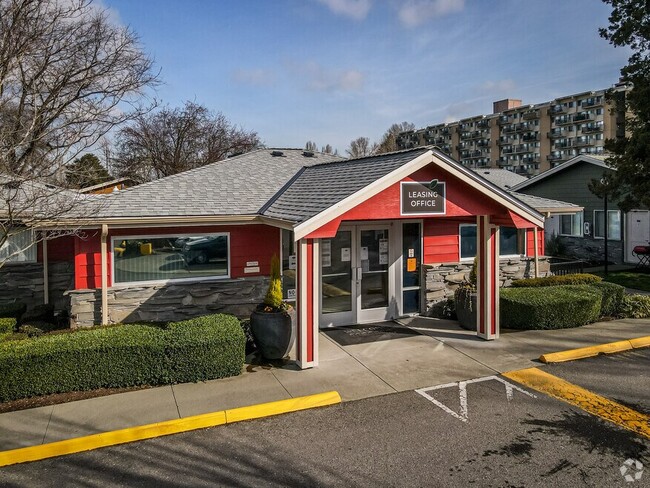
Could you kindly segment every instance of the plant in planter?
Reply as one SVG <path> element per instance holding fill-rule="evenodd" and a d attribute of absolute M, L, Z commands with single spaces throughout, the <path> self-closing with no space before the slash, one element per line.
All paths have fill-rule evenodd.
<path fill-rule="evenodd" d="M 289 353 L 294 341 L 294 333 L 295 311 L 292 306 L 282 299 L 282 285 L 280 275 L 280 265 L 278 257 L 274 255 L 271 262 L 271 277 L 268 291 L 264 300 L 252 313 L 250 319 L 250 327 L 256 344 L 262 356 L 267 359 L 282 359 Z"/>
<path fill-rule="evenodd" d="M 477 290 L 476 286 L 477 278 L 476 270 L 477 266 L 477 258 L 475 258 L 469 276 L 469 280 L 464 282 L 455 290 L 454 295 L 456 314 L 459 322 L 462 327 L 468 330 L 476 330 L 477 314 Z"/>

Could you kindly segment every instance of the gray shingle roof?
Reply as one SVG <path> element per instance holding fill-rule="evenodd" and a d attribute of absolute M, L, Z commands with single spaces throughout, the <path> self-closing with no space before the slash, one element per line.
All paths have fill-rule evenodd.
<path fill-rule="evenodd" d="M 380 178 L 390 173 L 410 161 L 427 152 L 429 148 L 418 148 L 383 155 L 305 167 L 286 188 L 261 211 L 264 216 L 287 220 L 298 223 L 308 219 L 355 193 Z"/>
<path fill-rule="evenodd" d="M 550 212 L 563 210 L 568 211 L 579 211 L 583 208 L 572 203 L 540 197 L 537 196 L 510 191 L 509 193 L 521 201 L 541 212 Z"/>
<path fill-rule="evenodd" d="M 257 214 L 264 205 L 303 167 L 343 159 L 338 156 L 315 152 L 312 157 L 305 156 L 303 149 L 261 149 L 175 175 L 137 186 L 106 196 L 96 218 L 200 216 L 241 215 Z M 272 152 L 282 151 L 282 156 L 273 156 Z"/>
<path fill-rule="evenodd" d="M 528 178 L 508 170 L 493 168 L 483 168 L 479 169 L 474 169 L 475 172 L 497 186 L 503 189 L 508 189 L 527 180 Z"/>

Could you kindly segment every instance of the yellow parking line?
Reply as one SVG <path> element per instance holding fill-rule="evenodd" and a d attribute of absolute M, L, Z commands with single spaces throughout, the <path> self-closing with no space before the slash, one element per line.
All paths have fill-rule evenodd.
<path fill-rule="evenodd" d="M 591 414 L 618 425 L 650 439 L 650 417 L 604 397 L 536 368 L 530 368 L 504 373 L 504 376 L 523 385 L 575 406 Z"/>
<path fill-rule="evenodd" d="M 137 441 L 205 428 L 314 408 L 333 405 L 341 402 L 341 396 L 335 391 L 322 393 L 255 405 L 177 419 L 65 440 L 46 444 L 27 447 L 0 452 L 0 467 L 5 466 L 39 460 Z"/>

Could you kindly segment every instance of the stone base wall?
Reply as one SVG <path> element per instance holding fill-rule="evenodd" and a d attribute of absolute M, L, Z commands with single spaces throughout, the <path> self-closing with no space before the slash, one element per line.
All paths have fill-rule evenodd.
<path fill-rule="evenodd" d="M 167 285 L 151 285 L 108 288 L 108 303 L 109 323 L 125 323 L 143 321 L 164 322 L 181 320 L 212 313 L 229 313 L 242 318 L 248 316 L 263 299 L 268 288 L 269 279 L 265 277 L 256 277 L 225 280 L 215 280 Z M 89 327 L 101 323 L 101 290 L 70 290 L 65 294 L 69 297 L 70 327 Z"/>
<path fill-rule="evenodd" d="M 426 311 L 425 315 L 433 317 L 442 317 L 444 306 L 448 298 L 453 298 L 454 292 L 462 282 L 468 281 L 473 262 L 464 263 L 453 263 L 434 266 L 426 265 Z M 500 277 L 501 287 L 510 286 L 513 280 L 534 277 L 534 258 L 516 257 L 500 259 Z M 547 257 L 539 257 L 539 277 L 550 275 L 550 267 Z"/>
<path fill-rule="evenodd" d="M 29 309 L 44 303 L 43 263 L 7 263 L 0 268 L 0 304 L 20 302 L 25 303 Z M 49 301 L 56 310 L 66 310 L 69 300 L 63 295 L 65 291 L 74 287 L 74 263 L 62 262 L 50 262 L 48 267 L 49 287 Z"/>
<path fill-rule="evenodd" d="M 565 254 L 574 258 L 590 262 L 600 262 L 604 261 L 604 239 L 597 239 L 563 236 L 559 236 L 558 239 L 565 247 Z M 608 240 L 608 259 L 610 263 L 618 264 L 622 264 L 624 259 L 623 248 L 623 241 Z"/>

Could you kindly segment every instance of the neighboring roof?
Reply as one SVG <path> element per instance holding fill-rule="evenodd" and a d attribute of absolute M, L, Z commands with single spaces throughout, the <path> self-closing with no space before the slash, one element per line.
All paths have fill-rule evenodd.
<path fill-rule="evenodd" d="M 410 161 L 430 151 L 423 147 L 380 155 L 311 166 L 306 168 L 297 175 L 284 190 L 279 193 L 261 212 L 265 216 L 291 221 L 297 223 L 302 222 L 328 208 L 360 190 L 382 177 L 394 171 Z"/>
<path fill-rule="evenodd" d="M 87 193 L 92 192 L 97 190 L 122 184 L 131 184 L 128 186 L 133 186 L 134 182 L 132 178 L 126 177 L 115 179 L 94 185 L 83 188 L 78 191 L 82 193 Z"/>
<path fill-rule="evenodd" d="M 508 170 L 493 168 L 478 168 L 473 170 L 481 176 L 495 185 L 503 189 L 509 189 L 516 185 L 528 180 L 528 178 L 526 177 Z"/>
<path fill-rule="evenodd" d="M 517 191 L 527 188 L 556 174 L 564 171 L 577 164 L 582 162 L 608 169 L 613 170 L 615 169 L 609 167 L 605 162 L 605 156 L 601 156 L 579 155 L 553 168 L 525 181 L 515 185 L 510 189 Z"/>
<path fill-rule="evenodd" d="M 583 210 L 583 207 L 570 203 L 521 193 L 510 191 L 509 193 L 521 201 L 533 208 L 542 213 L 575 213 Z"/>
<path fill-rule="evenodd" d="M 96 218 L 119 218 L 221 216 L 254 215 L 303 167 L 325 162 L 341 160 L 339 156 L 321 153 L 308 153 L 301 149 L 260 149 L 171 176 L 133 187 L 106 196 Z"/>

